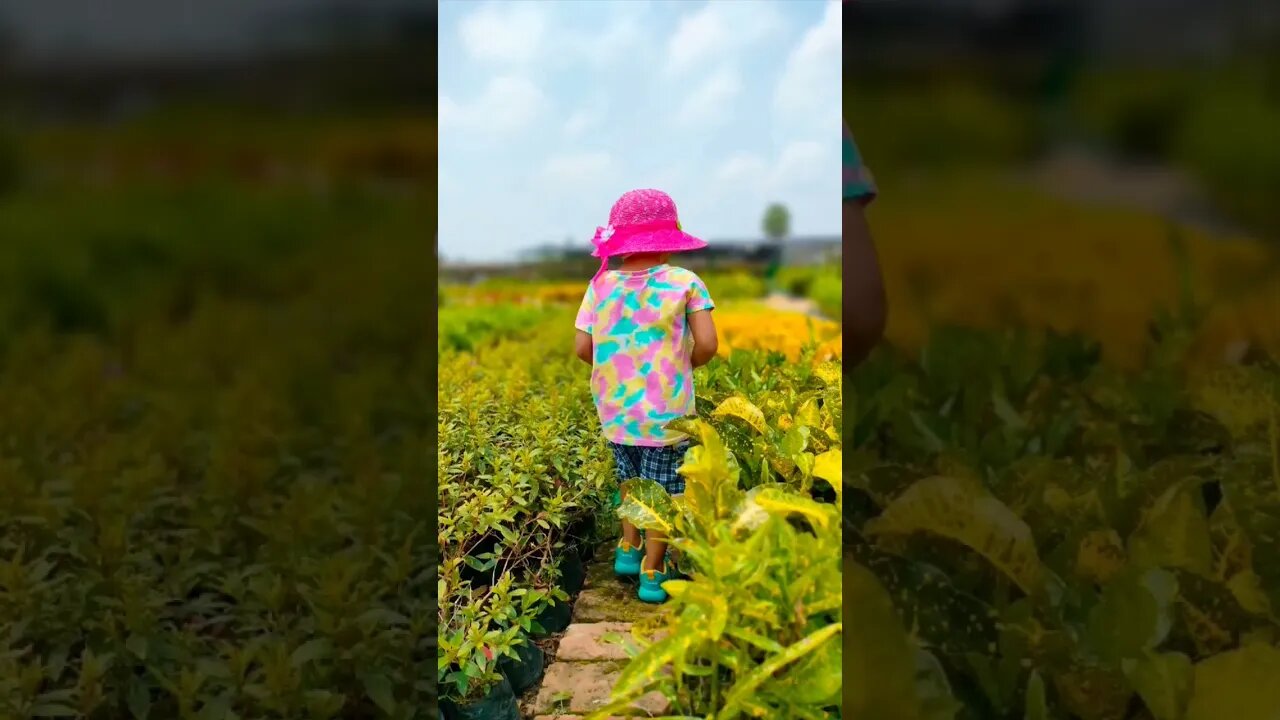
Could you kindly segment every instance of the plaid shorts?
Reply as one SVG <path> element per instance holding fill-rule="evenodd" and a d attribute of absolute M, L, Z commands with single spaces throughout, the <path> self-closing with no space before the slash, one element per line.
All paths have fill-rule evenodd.
<path fill-rule="evenodd" d="M 614 458 L 619 482 L 639 478 L 649 479 L 658 483 L 672 496 L 684 494 L 685 488 L 685 478 L 676 472 L 683 462 L 684 454 L 692 443 L 685 441 L 674 445 L 662 447 L 632 446 L 609 442 Z"/>

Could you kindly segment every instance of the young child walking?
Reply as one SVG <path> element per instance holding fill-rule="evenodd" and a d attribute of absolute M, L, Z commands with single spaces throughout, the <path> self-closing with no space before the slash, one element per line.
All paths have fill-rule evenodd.
<path fill-rule="evenodd" d="M 692 370 L 709 362 L 717 352 L 717 334 L 711 315 L 714 305 L 703 281 L 692 271 L 667 264 L 670 254 L 706 248 L 705 242 L 682 231 L 674 202 L 666 193 L 648 189 L 628 191 L 612 206 L 607 227 L 596 229 L 593 254 L 602 264 L 587 289 L 576 319 L 576 356 L 592 365 L 591 387 L 604 435 L 612 449 L 619 482 L 642 477 L 659 483 L 672 497 L 684 493 L 685 480 L 677 472 L 689 443 L 687 436 L 664 428 L 668 422 L 696 412 Z M 623 536 L 615 552 L 615 574 L 639 578 L 638 597 L 644 602 L 661 603 L 668 597 L 662 585 L 670 576 L 666 538 L 651 530 L 642 541 L 640 530 L 623 519 Z M 622 256 L 620 269 L 608 271 L 608 258 Z"/>

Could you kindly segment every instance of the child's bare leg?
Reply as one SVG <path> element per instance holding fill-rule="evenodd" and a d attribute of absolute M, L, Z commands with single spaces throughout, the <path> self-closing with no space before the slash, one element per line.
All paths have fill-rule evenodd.
<path fill-rule="evenodd" d="M 622 519 L 621 523 L 623 539 L 628 547 L 639 547 L 641 544 L 641 538 L 639 530 L 627 520 Z M 622 493 L 622 499 L 626 499 L 626 494 Z"/>
<path fill-rule="evenodd" d="M 646 541 L 646 552 L 642 569 L 647 570 L 662 570 L 667 547 L 667 543 L 665 537 L 662 533 L 652 530 L 647 534 Z"/>
<path fill-rule="evenodd" d="M 632 524 L 625 520 L 621 520 L 623 540 L 630 547 L 639 547 L 641 544 L 641 538 L 639 530 Z"/>

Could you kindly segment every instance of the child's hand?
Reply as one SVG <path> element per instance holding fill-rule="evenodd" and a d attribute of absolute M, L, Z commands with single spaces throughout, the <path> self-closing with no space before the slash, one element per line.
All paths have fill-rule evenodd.
<path fill-rule="evenodd" d="M 691 363 L 693 368 L 698 368 L 708 363 L 716 354 L 718 350 L 718 340 L 715 326 L 710 310 L 702 310 L 690 314 L 688 320 L 694 343 L 691 355 Z"/>
<path fill-rule="evenodd" d="M 578 329 L 575 338 L 575 353 L 578 358 L 589 365 L 593 364 L 593 341 L 591 335 Z"/>

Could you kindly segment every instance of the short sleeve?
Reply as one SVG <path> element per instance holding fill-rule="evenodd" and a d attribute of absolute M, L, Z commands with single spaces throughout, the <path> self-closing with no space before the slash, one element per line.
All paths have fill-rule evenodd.
<path fill-rule="evenodd" d="M 871 173 L 863 164 L 859 151 L 847 124 L 843 128 L 843 199 L 848 200 L 856 200 L 869 201 L 875 197 L 877 190 Z"/>
<path fill-rule="evenodd" d="M 595 301 L 594 282 L 588 285 L 588 287 L 576 316 L 575 325 L 576 329 L 586 333 L 591 334 L 593 330 L 595 317 Z"/>
<path fill-rule="evenodd" d="M 706 310 L 710 310 L 714 308 L 714 303 L 705 284 L 702 279 L 695 274 L 691 273 L 690 284 L 687 292 L 686 301 L 686 313 L 691 313 Z"/>

